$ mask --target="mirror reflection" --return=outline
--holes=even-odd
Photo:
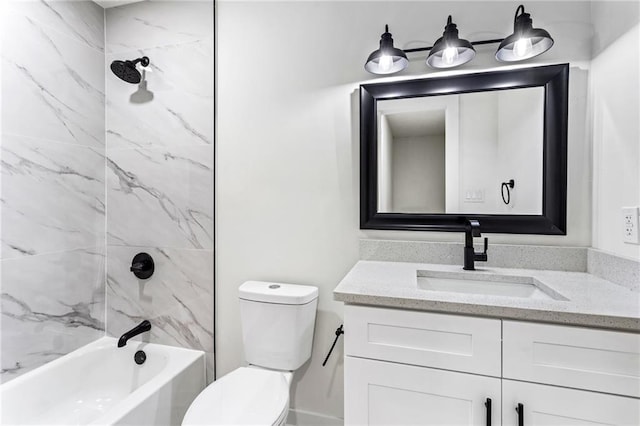
[[[543,176],[544,88],[539,86],[529,88],[385,100],[377,100],[378,213],[401,213],[454,214],[458,213],[489,214],[542,215]]]

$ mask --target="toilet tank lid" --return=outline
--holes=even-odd
[[[318,288],[314,286],[256,281],[247,281],[240,286],[239,291],[239,298],[245,300],[269,303],[273,303],[295,305],[301,305],[309,303],[318,297]]]

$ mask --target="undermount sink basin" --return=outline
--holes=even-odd
[[[525,298],[530,299],[541,299],[566,301],[567,299],[561,295],[534,278],[526,276],[515,276],[492,274],[452,273],[439,271],[417,270],[417,282],[418,288],[429,291],[496,296]]]

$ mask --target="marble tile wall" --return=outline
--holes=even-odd
[[[0,197],[1,236],[0,263],[0,381],[4,382],[88,343],[104,334],[105,290],[105,166],[104,13],[102,8],[89,1],[14,1],[6,1],[1,25],[2,37],[2,73]]]
[[[107,66],[113,60],[134,59],[144,55],[149,57],[151,70],[140,85],[127,84],[108,72],[106,80],[107,228],[107,333],[116,337],[146,318],[152,323],[150,341],[207,351],[209,361],[214,350],[213,219],[213,131],[214,110],[213,1],[170,1],[136,3],[106,10],[106,52]],[[148,280],[138,280],[129,270],[132,257],[140,251],[153,255],[156,266],[155,274]]]

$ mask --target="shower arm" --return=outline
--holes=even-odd
[[[148,57],[147,56],[143,56],[132,61],[130,61],[134,66],[140,62],[143,67],[147,67],[149,65],[150,61]]]

